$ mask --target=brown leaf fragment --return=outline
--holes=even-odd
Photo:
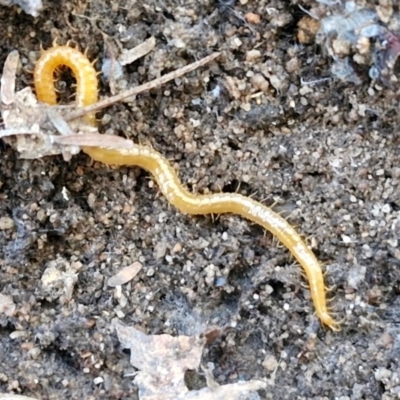
[[[130,281],[139,273],[142,268],[142,264],[139,262],[134,262],[134,263],[124,268],[115,275],[108,280],[107,284],[111,287],[122,285]]]

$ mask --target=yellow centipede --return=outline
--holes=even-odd
[[[299,235],[286,220],[266,206],[250,198],[237,194],[228,193],[204,195],[195,195],[189,192],[181,183],[176,173],[167,160],[158,152],[151,148],[140,145],[132,145],[131,149],[117,149],[98,147],[83,147],[82,150],[92,158],[105,164],[138,166],[150,172],[154,177],[161,191],[169,202],[182,212],[194,215],[233,213],[237,214],[262,226],[276,236],[289,250],[303,268],[306,274],[316,312],[322,323],[337,332],[340,328],[339,323],[333,319],[328,310],[323,276],[321,266],[313,253]],[[69,67],[75,75],[77,82],[77,106],[86,106],[97,102],[97,74],[87,57],[77,50],[66,46],[56,46],[43,53],[36,65],[34,76],[34,82],[38,100],[48,104],[57,104],[53,75],[56,68],[63,65]],[[90,123],[94,123],[95,119],[94,114],[87,117]]]

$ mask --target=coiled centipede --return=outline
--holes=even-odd
[[[98,84],[97,73],[92,64],[85,55],[76,49],[68,46],[55,46],[43,52],[34,69],[34,82],[37,98],[42,102],[51,105],[57,105],[57,95],[54,84],[54,72],[61,66],[66,66],[71,69],[76,81],[76,103],[82,107],[90,105],[98,101]],[[89,123],[95,125],[95,115],[90,114],[86,116]]]
[[[250,198],[239,194],[229,193],[202,195],[195,195],[189,192],[181,183],[176,173],[165,157],[151,148],[135,144],[129,149],[115,149],[99,147],[82,147],[83,151],[93,159],[107,164],[120,165],[138,166],[150,172],[154,177],[161,191],[169,202],[182,212],[190,214],[217,214],[232,213],[237,214],[260,225],[273,234],[287,247],[303,268],[307,277],[312,298],[316,312],[322,323],[335,331],[340,329],[339,323],[333,319],[328,310],[323,276],[321,266],[313,253],[295,230],[286,220],[266,206]],[[64,66],[69,67],[75,75],[77,82],[77,106],[84,106],[97,102],[97,73],[87,57],[77,50],[67,46],[54,46],[43,53],[36,65],[34,76],[34,82],[38,100],[48,104],[57,104],[53,75],[57,67]],[[87,120],[93,124],[95,120],[95,115],[89,115]]]

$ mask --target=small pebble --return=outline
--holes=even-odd
[[[278,362],[275,356],[271,355],[267,355],[262,363],[263,368],[267,370],[268,371],[272,372],[277,368],[278,364]]]
[[[0,220],[0,230],[8,230],[13,228],[14,226],[14,221],[9,217],[1,217]]]
[[[122,285],[130,281],[139,273],[142,268],[142,264],[139,262],[134,262],[134,263],[127,267],[126,267],[119,272],[108,280],[107,284],[111,287],[115,287],[121,285]]]

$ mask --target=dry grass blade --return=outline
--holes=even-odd
[[[9,53],[4,64],[3,71],[0,81],[1,85],[0,92],[0,102],[5,105],[9,105],[13,103],[15,99],[15,83],[16,73],[18,65],[19,59],[19,54],[17,50],[14,50]]]
[[[118,61],[119,61],[121,65],[126,65],[132,63],[138,59],[144,56],[154,49],[155,45],[156,45],[156,41],[154,37],[150,37],[150,38],[146,40],[142,43],[132,49],[128,50],[123,50],[122,54],[119,56]]]
[[[58,144],[63,145],[86,147],[99,147],[111,149],[131,149],[133,145],[132,141],[121,137],[110,135],[105,134],[87,133],[86,132],[81,134],[74,134],[67,136],[54,136],[53,141]]]
[[[60,134],[64,136],[73,135],[74,133],[68,124],[62,117],[60,113],[54,108],[48,108],[46,111],[49,119],[54,126]]]

